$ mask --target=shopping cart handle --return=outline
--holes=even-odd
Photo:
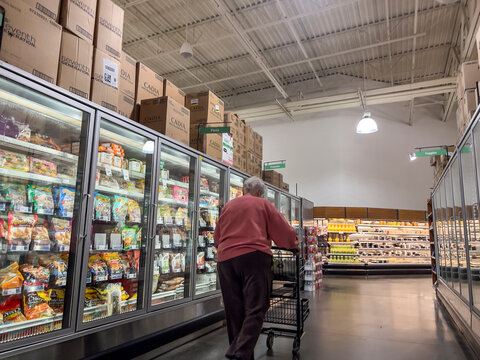
[[[296,255],[300,253],[300,252],[299,248],[290,249],[277,247],[276,246],[272,246],[271,249],[274,250],[279,250],[291,252]]]

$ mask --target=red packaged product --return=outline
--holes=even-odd
[[[21,295],[10,296],[6,298],[4,302],[0,304],[0,312],[2,315],[4,324],[21,322],[27,320],[23,314],[21,310]]]
[[[30,172],[33,173],[46,176],[55,177],[57,176],[57,167],[55,163],[40,159],[32,157],[30,157]]]

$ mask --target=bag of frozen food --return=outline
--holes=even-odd
[[[103,253],[100,255],[102,259],[102,260],[106,262],[110,279],[121,279],[123,276],[123,265],[119,255],[116,251],[111,253]]]
[[[107,187],[111,189],[118,189],[120,188],[118,182],[113,177],[105,175],[106,174],[101,174],[99,180],[99,185],[102,186]]]
[[[50,296],[50,300],[48,301],[48,305],[53,309],[55,313],[60,314],[58,313],[63,313],[65,297],[65,291],[64,289],[60,289],[56,288],[58,289],[51,289]]]
[[[62,246],[69,246],[71,238],[71,221],[65,219],[53,218],[51,222],[54,232],[54,241],[57,245]]]
[[[24,278],[24,291],[28,292],[33,291],[39,291],[44,289],[48,286],[50,274],[50,270],[42,266],[26,264],[20,267],[20,270]]]
[[[160,269],[162,274],[166,274],[170,273],[170,260],[171,254],[166,252],[161,254],[160,255]]]
[[[19,266],[17,262],[15,262],[0,270],[0,287],[3,292],[8,292],[8,290],[17,289],[21,288],[23,284],[24,279],[22,275],[19,271]]]
[[[115,195],[114,197],[113,208],[112,207],[113,220],[116,222],[125,222],[128,211],[129,199],[127,198]]]
[[[75,190],[70,188],[64,187],[58,187],[58,197],[57,201],[58,213],[59,216],[68,217],[70,218],[73,217],[74,204],[75,200]]]
[[[36,133],[30,136],[30,143],[34,143],[34,144],[42,146],[59,151],[62,151],[62,148],[57,145],[49,136]]]
[[[171,254],[170,260],[171,264],[171,268],[173,273],[178,273],[182,271],[182,265],[181,254],[179,253],[175,253],[177,254]]]
[[[7,239],[9,244],[17,246],[29,246],[31,242],[32,236],[32,232],[33,228],[37,221],[37,215],[28,215],[20,214],[9,212],[8,219],[9,224],[8,229]]]
[[[2,315],[4,324],[15,323],[20,322],[28,320],[23,314],[21,310],[21,300],[22,298],[20,294],[15,296],[10,296],[6,298],[0,305],[0,312]]]
[[[139,205],[137,201],[130,199],[129,199],[128,203],[128,207],[129,221],[133,223],[140,223],[141,221],[141,210]]]
[[[63,286],[66,284],[67,276],[67,265],[64,261],[60,260],[54,260],[49,266],[51,274],[53,275],[55,283],[55,285],[59,286]]]
[[[0,184],[0,188],[2,188],[6,201],[10,203],[10,209],[14,209],[18,212],[30,212],[27,206],[27,201],[26,188],[24,185],[14,184]]]
[[[95,220],[110,221],[111,219],[111,198],[107,196],[101,194],[97,192],[96,194],[95,192]]]
[[[51,162],[45,160],[32,157],[30,157],[30,172],[36,174],[53,177],[57,177],[57,167],[55,163]]]
[[[199,251],[197,254],[197,269],[201,270],[205,269],[205,252],[203,251]]]
[[[160,274],[154,274],[152,280],[152,294],[156,292],[158,287],[158,285]]]
[[[25,172],[29,172],[29,164],[27,156],[20,154],[4,150],[0,150],[0,168],[10,169],[13,170]]]
[[[48,230],[46,226],[41,224],[39,225],[35,225],[33,228],[32,232],[33,250],[40,250],[38,249],[49,250],[50,248],[50,239]]]
[[[124,246],[124,249],[129,249],[136,248],[135,245],[137,244],[136,237],[137,228],[135,227],[125,227],[122,231],[122,238]]]
[[[27,189],[28,197],[29,202],[33,202],[34,210],[37,214],[52,215],[54,212],[54,204],[52,191],[51,187],[38,185],[28,185]]]
[[[55,312],[47,303],[51,300],[50,296],[51,290],[44,291],[36,291],[28,292],[24,294],[23,301],[23,306],[25,315],[27,320],[31,320],[46,317],[54,316]]]
[[[96,254],[89,257],[88,265],[89,269],[92,274],[92,277],[94,282],[105,281],[108,279],[108,271],[106,263],[104,262],[98,254]]]

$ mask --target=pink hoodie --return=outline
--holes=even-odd
[[[245,254],[255,251],[261,251],[271,255],[271,239],[278,247],[292,249],[298,246],[295,229],[291,227],[280,212],[266,199],[255,197],[249,194],[243,196],[230,201],[226,205],[223,209],[217,223],[214,235],[215,244],[218,249],[218,261],[221,262]]]

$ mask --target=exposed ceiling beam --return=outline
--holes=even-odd
[[[365,29],[376,25],[380,25],[386,23],[386,19],[378,19],[347,28],[344,28],[329,32],[311,36],[307,39],[302,40],[302,42],[324,39]],[[205,40],[192,45],[195,49],[205,45],[211,45],[214,43],[223,41],[234,37],[234,34],[227,34],[225,35],[219,36],[212,39]],[[263,30],[264,28],[285,23],[284,19],[277,21],[268,22],[260,26],[244,29],[248,33],[256,31]],[[175,49],[140,58],[139,61],[145,62],[155,58],[177,53],[179,49]],[[457,5],[445,5],[440,7],[430,7],[422,8],[418,13],[420,14],[445,10],[448,7],[455,6]],[[291,20],[300,19],[307,16],[325,12],[331,8],[326,7],[321,10],[310,12],[305,12],[290,18]],[[390,21],[394,20],[398,21],[407,19],[414,16],[414,12],[409,12],[411,13],[402,14],[395,17],[390,17]],[[335,5],[330,5],[333,7],[344,6],[349,3],[342,3]],[[284,46],[282,45],[273,46],[275,47]],[[296,44],[296,42],[292,42],[291,44]],[[267,48],[262,51],[268,50]],[[154,39],[155,37],[150,38]]]
[[[304,57],[308,62],[308,64],[316,80],[320,87],[324,87],[317,72],[314,66],[310,60],[309,56],[305,48],[302,43],[301,39],[298,33],[288,15],[280,0],[277,0],[276,3],[279,10],[285,20],[288,27],[294,38]]]
[[[381,104],[410,101],[416,98],[448,93],[455,91],[456,85],[456,78],[451,77],[429,81],[383,88],[368,90],[363,92],[365,99],[369,106]],[[282,105],[294,116],[300,114],[356,107],[360,107],[361,103],[358,96],[358,91],[349,93],[291,102],[287,102]],[[235,110],[242,118],[249,122],[259,121],[274,118],[281,118],[284,114],[282,109],[279,109],[277,105],[267,105],[267,106],[245,109]]]
[[[238,21],[225,6],[222,0],[211,0],[214,5],[216,6],[218,11],[232,31],[236,34],[246,51],[248,51],[256,63],[275,86],[285,100],[289,97],[278,80],[267,66],[264,59],[260,54],[256,46],[251,39],[245,32],[243,28]]]
[[[309,60],[301,60],[268,68],[268,70],[276,70],[292,66],[303,64],[309,61],[316,61],[333,57],[344,55],[351,53],[367,50],[373,48],[390,44],[412,39],[415,37],[422,37],[426,35],[424,32],[419,34],[413,35],[376,43],[351,49],[349,49],[333,53],[310,58]],[[233,80],[235,79],[253,75],[260,73],[262,71],[252,71],[254,72],[245,73],[217,79],[209,81],[203,83],[190,86],[182,87],[183,90],[193,88],[204,85],[209,85],[229,80]]]
[[[391,40],[390,26],[389,13],[390,15],[389,6],[389,0],[385,0],[386,18],[387,38],[387,40]],[[388,46],[389,60],[390,74],[390,78],[391,86],[395,85],[394,84],[393,71],[392,52],[392,48],[390,43]]]

